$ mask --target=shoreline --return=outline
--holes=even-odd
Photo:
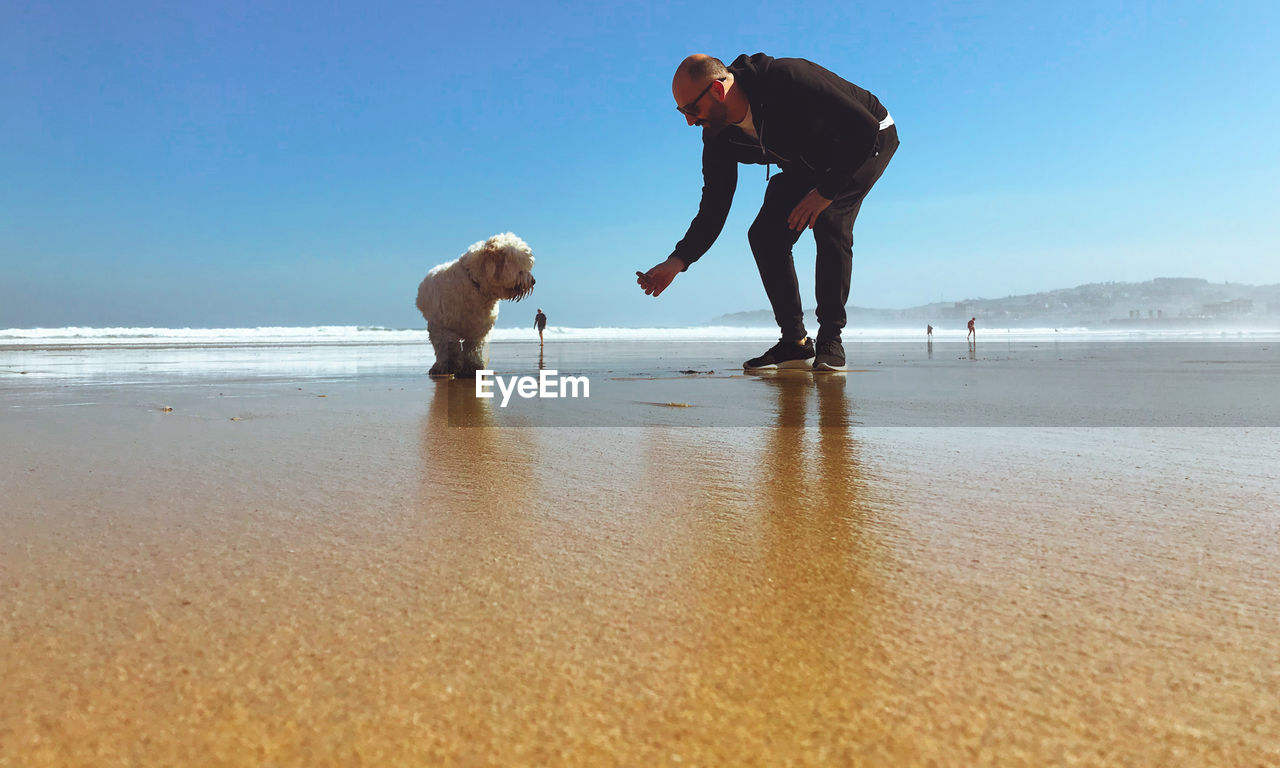
[[[487,402],[486,418],[501,426],[565,427],[618,426],[765,427],[775,423],[797,386],[816,399],[809,418],[823,409],[844,411],[851,422],[861,426],[1214,427],[1280,427],[1280,402],[1274,396],[1275,381],[1280,380],[1280,342],[1065,342],[985,341],[975,344],[901,342],[847,343],[850,371],[828,375],[797,371],[744,375],[740,362],[759,351],[756,341],[691,343],[645,342],[549,344],[496,342],[490,346],[490,367],[498,376],[532,378],[551,373],[588,380],[591,394],[579,399],[514,398],[504,407]],[[198,391],[213,399],[225,387],[297,383],[354,389],[383,386],[433,391],[434,384],[425,374],[433,359],[427,345],[374,345],[139,349],[115,346],[89,350],[30,350],[0,354],[0,391],[4,412],[28,408],[94,388],[133,387],[161,393],[168,388]],[[462,393],[475,385],[459,379],[448,384]]]
[[[250,346],[277,347],[414,345],[429,344],[427,331],[421,328],[401,329],[355,326],[324,326],[320,327],[196,329],[188,328],[42,328],[0,330],[0,352],[53,349],[138,348],[185,348]],[[1280,320],[1272,325],[1203,328],[1027,327],[991,328],[979,326],[979,341],[1041,343],[1080,343],[1176,341],[1280,341]],[[592,342],[626,343],[689,342],[717,343],[775,341],[777,336],[776,328],[736,326],[697,326],[658,328],[587,328],[548,326],[546,339],[553,344]],[[844,330],[845,343],[887,343],[928,342],[923,327],[849,327]],[[497,344],[527,343],[538,338],[535,330],[524,327],[496,327],[489,342]],[[935,327],[935,342],[967,341],[967,330],[962,324],[952,328]]]

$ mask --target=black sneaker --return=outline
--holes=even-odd
[[[808,368],[815,355],[813,340],[807,337],[801,342],[781,340],[764,354],[758,357],[746,361],[743,366],[745,370],[762,370]]]
[[[820,341],[817,346],[817,353],[812,366],[815,371],[846,371],[846,360],[844,350],[841,342],[838,338]]]

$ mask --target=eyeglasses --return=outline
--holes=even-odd
[[[686,104],[681,106],[677,106],[677,110],[682,113],[692,117],[699,117],[696,108],[698,103],[708,92],[715,82],[722,82],[727,78],[721,77],[713,80],[701,91],[695,99]]]

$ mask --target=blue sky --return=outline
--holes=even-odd
[[[768,307],[744,235],[764,193],[764,168],[744,165],[730,221],[716,246],[655,301],[636,288],[633,275],[665,258],[696,210],[700,187],[700,136],[672,107],[670,75],[686,53],[707,52],[728,61],[741,52],[810,58],[878,95],[898,122],[902,147],[863,208],[856,230],[852,304],[885,308],[1046,290],[1088,282],[1178,276],[1257,283],[1280,283],[1280,58],[1274,45],[1280,2],[1040,2],[763,3],[135,3],[6,1],[0,17],[0,327],[95,325],[203,327],[336,324],[422,327],[412,297],[425,271],[494,232],[513,230],[534,246],[538,287],[531,299],[503,307],[500,325],[529,325],[538,306],[563,325],[671,326],[704,322],[721,313]],[[795,249],[803,287],[812,284],[813,242],[807,235]]]

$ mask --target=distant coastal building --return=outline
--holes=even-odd
[[[1232,300],[1203,304],[1203,310],[1204,314],[1211,317],[1238,316],[1253,313],[1253,301],[1246,299],[1234,299]]]

